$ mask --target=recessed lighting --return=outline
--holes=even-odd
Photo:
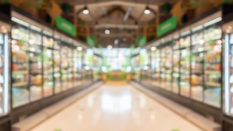
[[[144,14],[146,14],[146,15],[151,13],[150,8],[149,10],[149,6],[146,6],[145,11],[144,9]]]
[[[110,51],[112,49],[112,45],[108,45],[107,49],[108,48]]]
[[[89,11],[86,5],[83,10],[83,14],[85,14],[85,15],[89,14]]]
[[[108,34],[106,35],[110,34],[110,30],[108,29],[106,29],[105,32],[105,34]]]

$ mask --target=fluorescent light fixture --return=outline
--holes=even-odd
[[[85,14],[85,15],[89,14],[89,11],[86,5],[83,10],[83,14]]]
[[[221,21],[222,21],[222,17],[219,17],[215,19],[204,24],[205,27],[207,27],[215,24]]]
[[[10,19],[14,22],[27,27],[29,26],[29,23],[27,23],[21,20],[14,17],[13,17]]]
[[[151,12],[149,8],[149,6],[146,6],[145,11],[144,9],[144,14],[148,15],[148,14],[152,13]]]
[[[105,32],[105,34],[109,35],[110,34],[110,30],[108,29],[106,29]]]

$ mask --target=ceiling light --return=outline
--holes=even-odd
[[[85,14],[85,15],[89,14],[89,11],[86,5],[83,10],[83,14]]]
[[[108,48],[110,51],[112,49],[112,45],[108,45],[107,49]]]
[[[116,46],[119,42],[119,40],[117,38],[115,41],[114,39],[114,43]]]
[[[108,29],[106,29],[105,32],[105,34],[108,34],[106,35],[110,34],[110,30]]]
[[[150,8],[149,10],[149,6],[146,6],[145,11],[144,9],[144,14],[146,14],[146,15],[151,13]]]
[[[156,47],[151,47],[151,50],[154,51],[156,50]]]
[[[80,47],[76,48],[80,51],[82,51],[82,47]]]

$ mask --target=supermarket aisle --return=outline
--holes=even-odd
[[[105,85],[86,96],[61,112],[33,129],[32,131],[200,131],[200,129],[195,126],[176,114],[167,109],[158,103],[134,88],[130,85],[115,86]]]

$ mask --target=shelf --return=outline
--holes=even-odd
[[[17,71],[12,71],[13,74],[27,74],[29,72],[26,70],[19,71],[15,70]]]
[[[12,86],[15,87],[24,87],[28,85],[28,83],[26,82],[16,82],[18,83],[13,83]]]
[[[206,70],[205,73],[206,74],[221,74],[221,71],[210,71]]]
[[[221,84],[220,83],[210,82],[206,82],[205,85],[212,87],[217,87],[215,88],[221,87]]]

